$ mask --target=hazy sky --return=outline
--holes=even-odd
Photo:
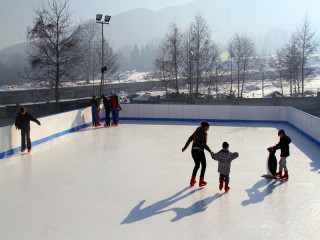
[[[0,0],[0,50],[14,44],[26,41],[25,38],[26,26],[32,25],[33,15],[33,9],[37,7],[38,3],[42,0]],[[153,10],[158,10],[169,6],[185,4],[193,1],[191,0],[69,0],[71,8],[79,18],[86,19],[95,18],[96,13],[100,13],[113,16],[123,12],[138,8],[147,8]]]

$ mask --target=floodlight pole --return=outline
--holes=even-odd
[[[101,68],[103,68],[104,64],[104,39],[103,28],[104,24],[102,22],[101,26],[102,24],[102,59]],[[104,92],[104,71],[101,71],[101,77],[100,92],[100,98],[102,95],[103,90]]]
[[[104,37],[104,33],[103,28],[104,24],[109,24],[110,18],[111,18],[110,16],[108,20],[107,20],[105,16],[105,20],[101,19],[97,19],[96,17],[96,22],[101,24],[102,26],[102,48],[101,65],[101,76],[100,93],[100,97],[103,93],[104,89],[104,71],[102,70],[104,66],[104,40],[105,42]],[[101,16],[102,18],[102,15]]]

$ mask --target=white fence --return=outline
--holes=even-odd
[[[121,104],[123,110],[120,114],[121,119],[128,120],[188,121],[197,121],[201,120],[222,121],[259,122],[288,123],[320,145],[320,119],[290,107],[276,106],[262,106],[208,105],[173,105],[151,104]],[[42,125],[41,127],[32,122],[31,125],[31,137],[33,146],[87,126],[91,124],[91,108],[86,108],[41,118],[39,119]],[[16,130],[14,125],[4,127],[0,128],[0,135],[1,139],[0,150],[0,159],[13,154],[19,151],[21,143],[20,131]],[[104,111],[101,111],[101,118],[104,118]]]
[[[225,105],[173,105],[151,104],[125,104],[121,105],[124,112],[120,112],[122,119],[151,120],[179,120],[183,121],[187,120],[201,120],[203,119],[221,121],[242,121],[275,122],[287,122],[288,116],[288,108],[281,106],[247,106]]]

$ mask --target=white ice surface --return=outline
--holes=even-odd
[[[231,190],[226,194],[218,190],[217,162],[213,161],[207,152],[206,188],[188,187],[193,165],[189,147],[182,155],[181,150],[187,139],[198,126],[194,123],[123,122],[118,127],[94,129],[90,127],[82,130],[34,147],[31,154],[16,155],[0,160],[0,239],[30,239],[34,240],[53,239],[81,240],[114,239],[282,239],[319,239],[320,205],[319,197],[320,163],[320,148],[287,125],[263,124],[240,124],[214,123],[208,134],[208,144],[214,151],[218,151],[223,141],[229,141],[231,151],[238,151],[241,156],[232,163],[230,184]],[[291,155],[288,159],[289,181],[284,181],[261,178],[261,174],[266,173],[265,164],[268,153],[266,148],[278,142],[277,132],[278,128],[284,128],[293,141],[291,145]]]

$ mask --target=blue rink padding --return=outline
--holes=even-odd
[[[260,123],[285,124],[291,127],[316,144],[320,147],[320,140],[319,131],[317,126],[320,126],[320,119],[300,111],[291,107],[267,106],[238,106],[210,105],[171,105],[139,104],[123,104],[122,107],[124,110],[120,115],[120,121],[132,120],[137,121],[188,122],[198,122],[203,119],[210,122],[231,123]],[[44,133],[36,140],[32,142],[33,146],[46,142],[58,137],[74,132],[91,125],[91,116],[91,110],[86,108],[58,114],[46,117],[51,121],[54,121],[53,125],[59,124],[61,121],[70,122],[70,119],[75,122],[80,119],[85,117],[84,122],[78,122],[80,125],[43,137]],[[21,146],[0,152],[0,159],[1,159],[21,151]],[[104,110],[101,113],[101,122],[105,121]],[[17,139],[21,135],[15,134],[11,138]],[[212,118],[212,113],[220,119]],[[8,137],[1,137],[4,142]],[[257,119],[255,120],[246,119],[250,117]],[[233,118],[229,119],[223,118],[223,116]],[[2,146],[10,146],[8,143]],[[174,111],[178,109],[179,113]],[[11,145],[17,146],[17,143]],[[68,128],[68,124],[64,126]]]

